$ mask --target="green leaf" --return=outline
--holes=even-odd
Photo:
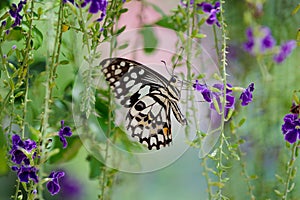
[[[40,30],[35,27],[34,27],[32,31],[33,37],[33,42],[34,40],[33,46],[35,50],[37,49],[42,45],[43,41],[43,36]]]
[[[246,120],[246,118],[243,118],[239,121],[238,126],[239,127],[241,127],[244,123]]]
[[[8,175],[7,174],[10,170],[9,166],[6,164],[9,163],[7,159],[6,153],[6,149],[4,148],[0,148],[0,164],[1,162],[0,169],[0,177],[4,175]]]
[[[294,15],[298,12],[300,8],[300,4],[299,3],[293,11],[292,10],[292,15]]]
[[[144,47],[144,52],[149,54],[155,51],[156,48],[158,44],[158,41],[156,36],[152,27],[148,26],[144,26],[141,30],[140,33],[143,37]]]
[[[99,177],[101,175],[103,166],[104,166],[102,162],[101,162],[93,156],[91,155],[90,154],[87,158],[87,160],[89,163],[90,169],[89,178],[91,179],[95,179]]]
[[[281,197],[283,196],[283,192],[282,194],[279,190],[274,190],[275,194]]]
[[[24,39],[24,36],[22,32],[22,29],[20,27],[16,27],[10,31],[7,37],[7,41],[20,41],[23,37]]]
[[[6,7],[9,8],[10,2],[9,0],[1,0],[0,3],[0,10],[6,8]]]
[[[126,48],[130,45],[127,43],[124,44],[119,46],[118,49],[121,50]]]
[[[120,14],[125,13],[129,10],[126,8],[124,8],[120,10],[119,13]]]
[[[33,48],[36,50],[37,49],[42,45],[43,41],[43,36],[40,30],[38,29],[34,26],[32,29],[33,44]],[[22,29],[26,31],[27,33],[29,30],[29,24],[27,22],[23,22],[22,25]]]
[[[148,3],[148,5],[149,5],[158,13],[162,16],[166,16],[166,15],[162,9],[155,4],[151,3]]]
[[[207,35],[199,33],[192,36],[195,38],[201,39],[207,37]]]
[[[224,183],[218,182],[210,182],[209,185],[211,186],[215,186],[219,188],[223,188],[225,186]]]
[[[67,148],[64,149],[63,150],[61,140],[60,142],[59,137],[55,137],[53,143],[54,141],[54,145],[53,149],[58,148],[60,149],[60,152],[57,154],[51,157],[50,158],[49,160],[51,164],[57,163],[55,164],[62,163],[69,161],[74,158],[77,154],[82,145],[82,143],[79,137],[80,136],[72,136],[66,138],[68,142],[68,144]]]
[[[125,24],[124,26],[117,30],[116,35],[118,35],[123,32],[126,28]]]
[[[24,91],[22,91],[18,92],[17,95],[16,93],[14,98],[17,98],[23,95],[24,93]]]
[[[69,64],[69,61],[67,60],[63,60],[58,63],[61,65],[65,65]]]
[[[254,180],[258,179],[258,176],[257,175],[251,175],[248,177],[252,180]]]
[[[176,27],[175,27],[173,22],[172,21],[171,17],[167,16],[163,16],[161,19],[154,23],[156,25],[166,28],[174,30],[176,30]]]
[[[201,73],[197,75],[196,78],[198,80],[204,79],[206,76],[204,73]]]

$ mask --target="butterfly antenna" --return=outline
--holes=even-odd
[[[160,61],[165,65],[166,70],[171,77],[171,74],[167,67],[166,62],[163,60]]]

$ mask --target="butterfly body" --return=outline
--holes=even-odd
[[[147,145],[148,149],[163,147],[170,144],[172,140],[171,125],[171,109],[179,124],[186,125],[186,120],[179,109],[178,104],[180,97],[180,90],[176,87],[177,79],[174,75],[168,80],[160,74],[144,65],[134,61],[122,58],[108,58],[102,61],[100,65],[107,81],[114,92],[116,97],[124,107],[129,108],[129,110],[126,116],[127,124],[127,130],[132,133],[132,136],[139,138],[139,142]]]

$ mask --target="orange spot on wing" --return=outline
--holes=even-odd
[[[164,128],[163,129],[163,133],[166,137],[168,134],[169,130],[170,129],[166,127]]]

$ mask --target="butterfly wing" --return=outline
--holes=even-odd
[[[154,146],[158,150],[161,146],[166,147],[164,146],[169,145],[172,140],[171,128],[170,111],[170,103],[168,99],[163,96],[160,92],[156,90],[143,97],[136,102],[130,109],[127,115],[126,119],[129,120],[127,128],[132,133],[132,137],[138,137],[141,144],[146,144],[150,151]]]
[[[122,58],[108,58],[101,61],[100,65],[107,81],[109,82],[110,86],[114,91],[116,95],[116,98],[120,99],[120,103],[126,107],[131,107],[135,102],[133,101],[145,95],[142,90],[137,94],[137,93],[143,85],[151,84],[155,84],[160,85],[164,87],[168,84],[168,80],[162,76],[158,73],[154,71],[140,63],[130,60]],[[139,97],[135,96],[135,98],[130,98],[133,94],[139,95]]]

